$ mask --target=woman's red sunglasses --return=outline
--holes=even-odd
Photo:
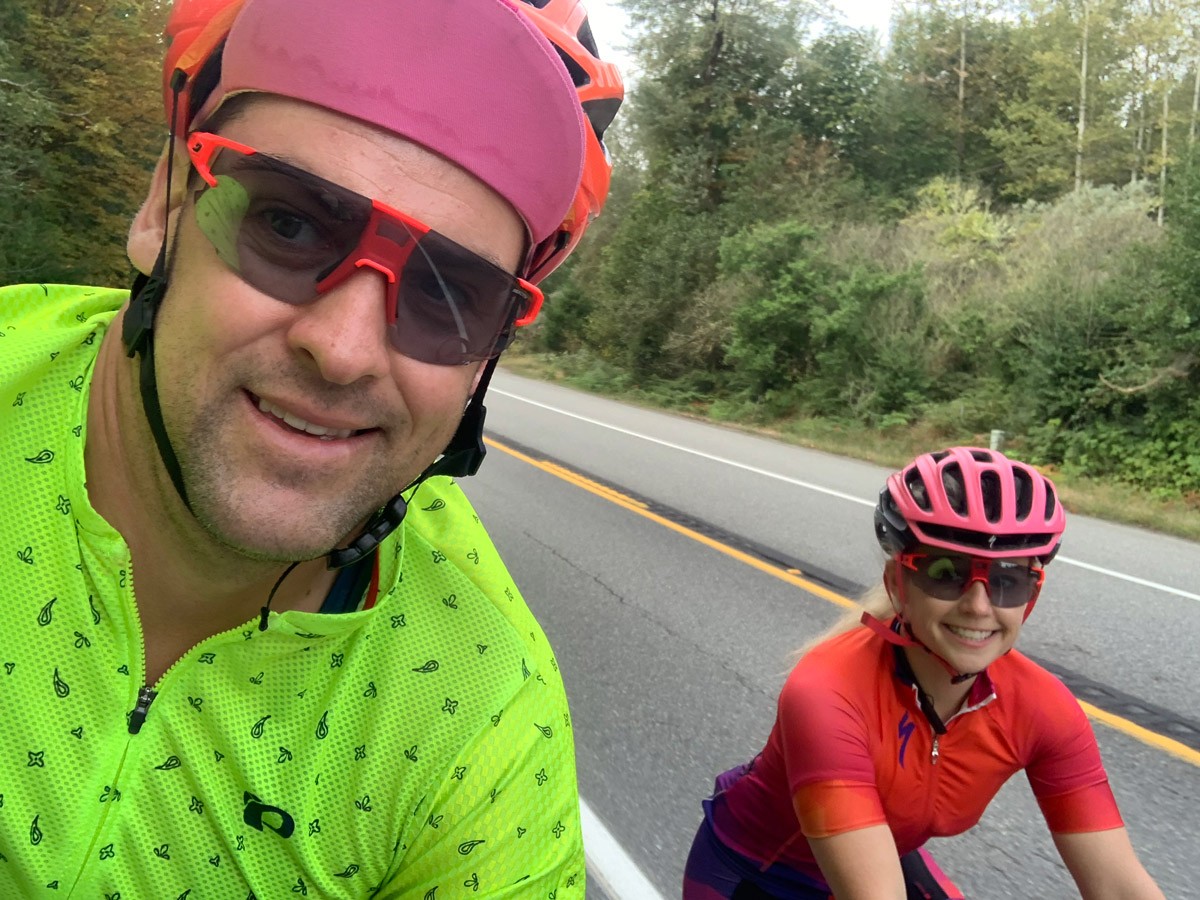
[[[938,600],[957,601],[977,581],[983,583],[991,604],[998,608],[1012,608],[1035,602],[1044,581],[1044,570],[1007,559],[997,559],[950,554],[916,553],[901,553],[896,559],[910,574],[910,580],[922,592]]]

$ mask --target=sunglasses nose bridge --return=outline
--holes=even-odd
[[[385,305],[385,319],[389,324],[394,322],[396,314],[397,278],[397,273],[387,266],[380,263],[371,258],[364,257],[354,261],[355,269],[369,268],[383,275],[387,282]]]
[[[323,294],[362,268],[370,268],[383,275],[387,282],[385,309],[388,325],[397,321],[398,285],[402,272],[416,245],[416,238],[403,223],[376,206],[362,232],[357,243],[338,267],[318,284],[318,291]]]
[[[963,587],[963,596],[971,591],[974,584],[982,583],[985,595],[990,602],[992,594],[992,587],[990,581],[991,561],[986,559],[971,558],[969,571]]]

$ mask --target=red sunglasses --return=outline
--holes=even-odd
[[[1009,560],[985,558],[950,554],[902,553],[896,559],[909,572],[912,583],[924,593],[939,600],[958,601],[974,582],[982,582],[992,605],[998,608],[1015,608],[1034,602],[1039,595],[1044,579],[1044,570]]]
[[[430,364],[459,365],[494,357],[511,341],[515,328],[533,322],[544,299],[539,289],[402,212],[214,133],[196,132],[187,137],[191,162],[207,186],[198,193],[195,206],[198,225],[223,261],[252,287],[278,300],[295,305],[308,304],[366,266],[387,279],[386,318],[391,346],[406,356]]]

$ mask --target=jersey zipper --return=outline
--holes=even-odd
[[[128,729],[129,734],[136,735],[144,723],[151,704],[157,695],[157,691],[147,685],[140,688],[135,707],[130,714]]]
[[[139,733],[146,720],[152,703],[159,694],[159,689],[167,678],[186,658],[203,645],[236,633],[243,633],[253,627],[257,634],[257,617],[239,625],[203,639],[188,649],[165,670],[156,682],[156,686],[143,685],[139,690],[134,709],[129,713],[128,732],[132,736]],[[141,632],[140,617],[137,621],[141,643],[144,672],[145,651],[144,636]]]

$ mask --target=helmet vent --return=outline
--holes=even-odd
[[[931,511],[931,507],[926,486],[920,474],[914,468],[907,473],[905,481],[905,485],[909,493],[913,500],[922,510],[927,512]]]
[[[1047,481],[1046,483],[1046,501],[1044,513],[1044,520],[1048,522],[1053,518],[1057,503],[1057,499],[1054,487]]]
[[[946,497],[952,509],[961,516],[967,516],[967,500],[964,485],[965,481],[960,465],[956,462],[951,462],[942,471],[942,480],[945,491]]]
[[[925,523],[921,528],[928,536],[944,545],[951,545],[967,549],[977,549],[988,552],[1013,553],[1028,549],[1043,547],[1056,536],[1048,533],[995,535],[970,530]]]
[[[622,101],[614,98],[604,98],[582,102],[584,112],[592,126],[598,140],[603,140],[604,133],[615,117]]]
[[[573,58],[556,45],[554,47],[567,70],[575,87],[578,88],[583,87],[589,84],[591,80],[588,74]]]
[[[1000,479],[996,472],[988,470],[981,473],[980,478],[980,484],[984,508],[984,514],[988,521],[994,523],[999,521],[1001,516],[1001,498]]]
[[[1016,494],[1016,517],[1019,522],[1027,519],[1031,512],[1033,497],[1033,484],[1030,475],[1021,468],[1014,467],[1013,472]]]
[[[600,54],[590,27],[589,21],[586,18],[577,33],[577,38],[582,45],[586,48],[593,57],[599,58]]]

